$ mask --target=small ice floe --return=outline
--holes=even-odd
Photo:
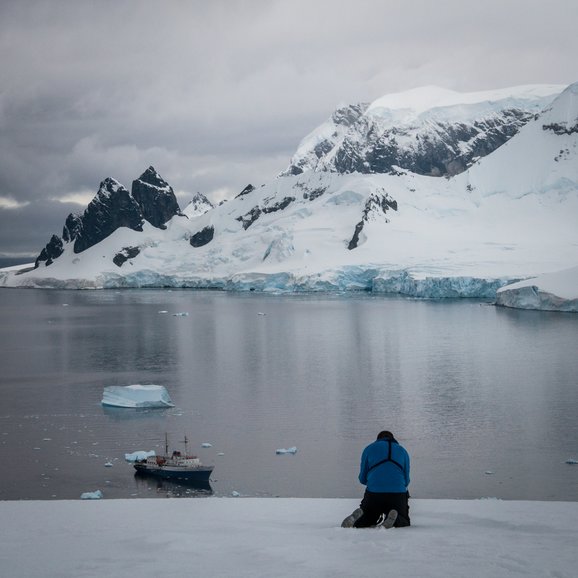
[[[220,456],[224,456],[225,455],[224,452],[220,452],[216,455]]]
[[[284,448],[278,449],[276,450],[276,454],[280,455],[285,454],[296,454],[297,450],[297,447],[292,447],[288,448]]]
[[[212,444],[207,442],[205,442],[201,444],[201,447],[204,448],[211,448],[212,446]]]
[[[70,305],[67,303],[63,303],[62,305],[63,307],[67,307]]]
[[[486,476],[487,475],[493,475],[496,473],[494,472],[489,470],[484,472]]]
[[[166,310],[161,310],[157,312],[160,314],[168,314],[168,311]]]
[[[137,451],[130,453],[125,454],[125,460],[128,462],[132,462],[145,460],[149,457],[155,456],[156,452],[153,450],[149,451]]]
[[[101,404],[107,406],[130,408],[152,408],[175,407],[165,387],[160,385],[144,385],[136,384],[127,386],[109,386],[104,388],[103,396]]]
[[[264,312],[258,312],[257,315],[260,316],[266,316],[266,313]]]
[[[97,491],[91,492],[86,492],[81,494],[80,499],[82,500],[86,500],[99,499],[103,498],[103,494],[102,491],[98,490]]]
[[[109,461],[105,463],[104,466],[107,467],[113,467],[113,463]]]
[[[240,497],[240,493],[236,491],[232,491],[231,494],[232,497]]]
[[[189,313],[187,312],[177,312],[179,313],[174,313],[171,315],[178,317],[185,317],[189,315]]]
[[[571,465],[578,465],[578,460],[570,458],[566,460],[565,463]]]

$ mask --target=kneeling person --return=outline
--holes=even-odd
[[[359,480],[367,488],[359,508],[355,511],[342,522],[342,527],[352,527],[361,528],[379,525],[387,528],[410,526],[409,507],[410,460],[407,451],[397,441],[390,431],[382,431],[377,435],[377,440],[366,447],[362,453]]]

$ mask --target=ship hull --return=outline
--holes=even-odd
[[[134,466],[138,474],[150,476],[170,480],[194,482],[209,482],[210,475],[214,467],[203,467],[189,468],[174,466],[152,467],[149,465],[141,463],[135,463]]]

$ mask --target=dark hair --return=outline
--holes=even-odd
[[[377,440],[386,439],[392,439],[393,441],[394,437],[393,434],[389,431],[385,430],[379,433],[377,437]]]

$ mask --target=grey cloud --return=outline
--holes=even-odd
[[[152,163],[177,191],[182,191],[181,201],[194,192],[238,191],[249,182],[264,182],[285,168],[300,139],[327,118],[338,104],[373,100],[386,93],[432,83],[465,91],[541,82],[568,84],[575,81],[575,56],[578,52],[578,37],[574,32],[578,6],[573,0],[552,0],[549,4],[516,0],[489,0],[485,2],[410,0],[360,0],[354,4],[332,0],[174,1],[106,0],[95,2],[80,0],[0,2],[0,196],[30,201],[17,220],[26,237],[25,219],[29,219],[30,239],[17,242],[35,253],[63,223],[47,222],[63,205],[46,208],[47,198],[96,190],[101,179],[111,175],[127,185]],[[2,233],[0,253],[9,251],[17,243],[5,232],[6,210],[0,210]]]

